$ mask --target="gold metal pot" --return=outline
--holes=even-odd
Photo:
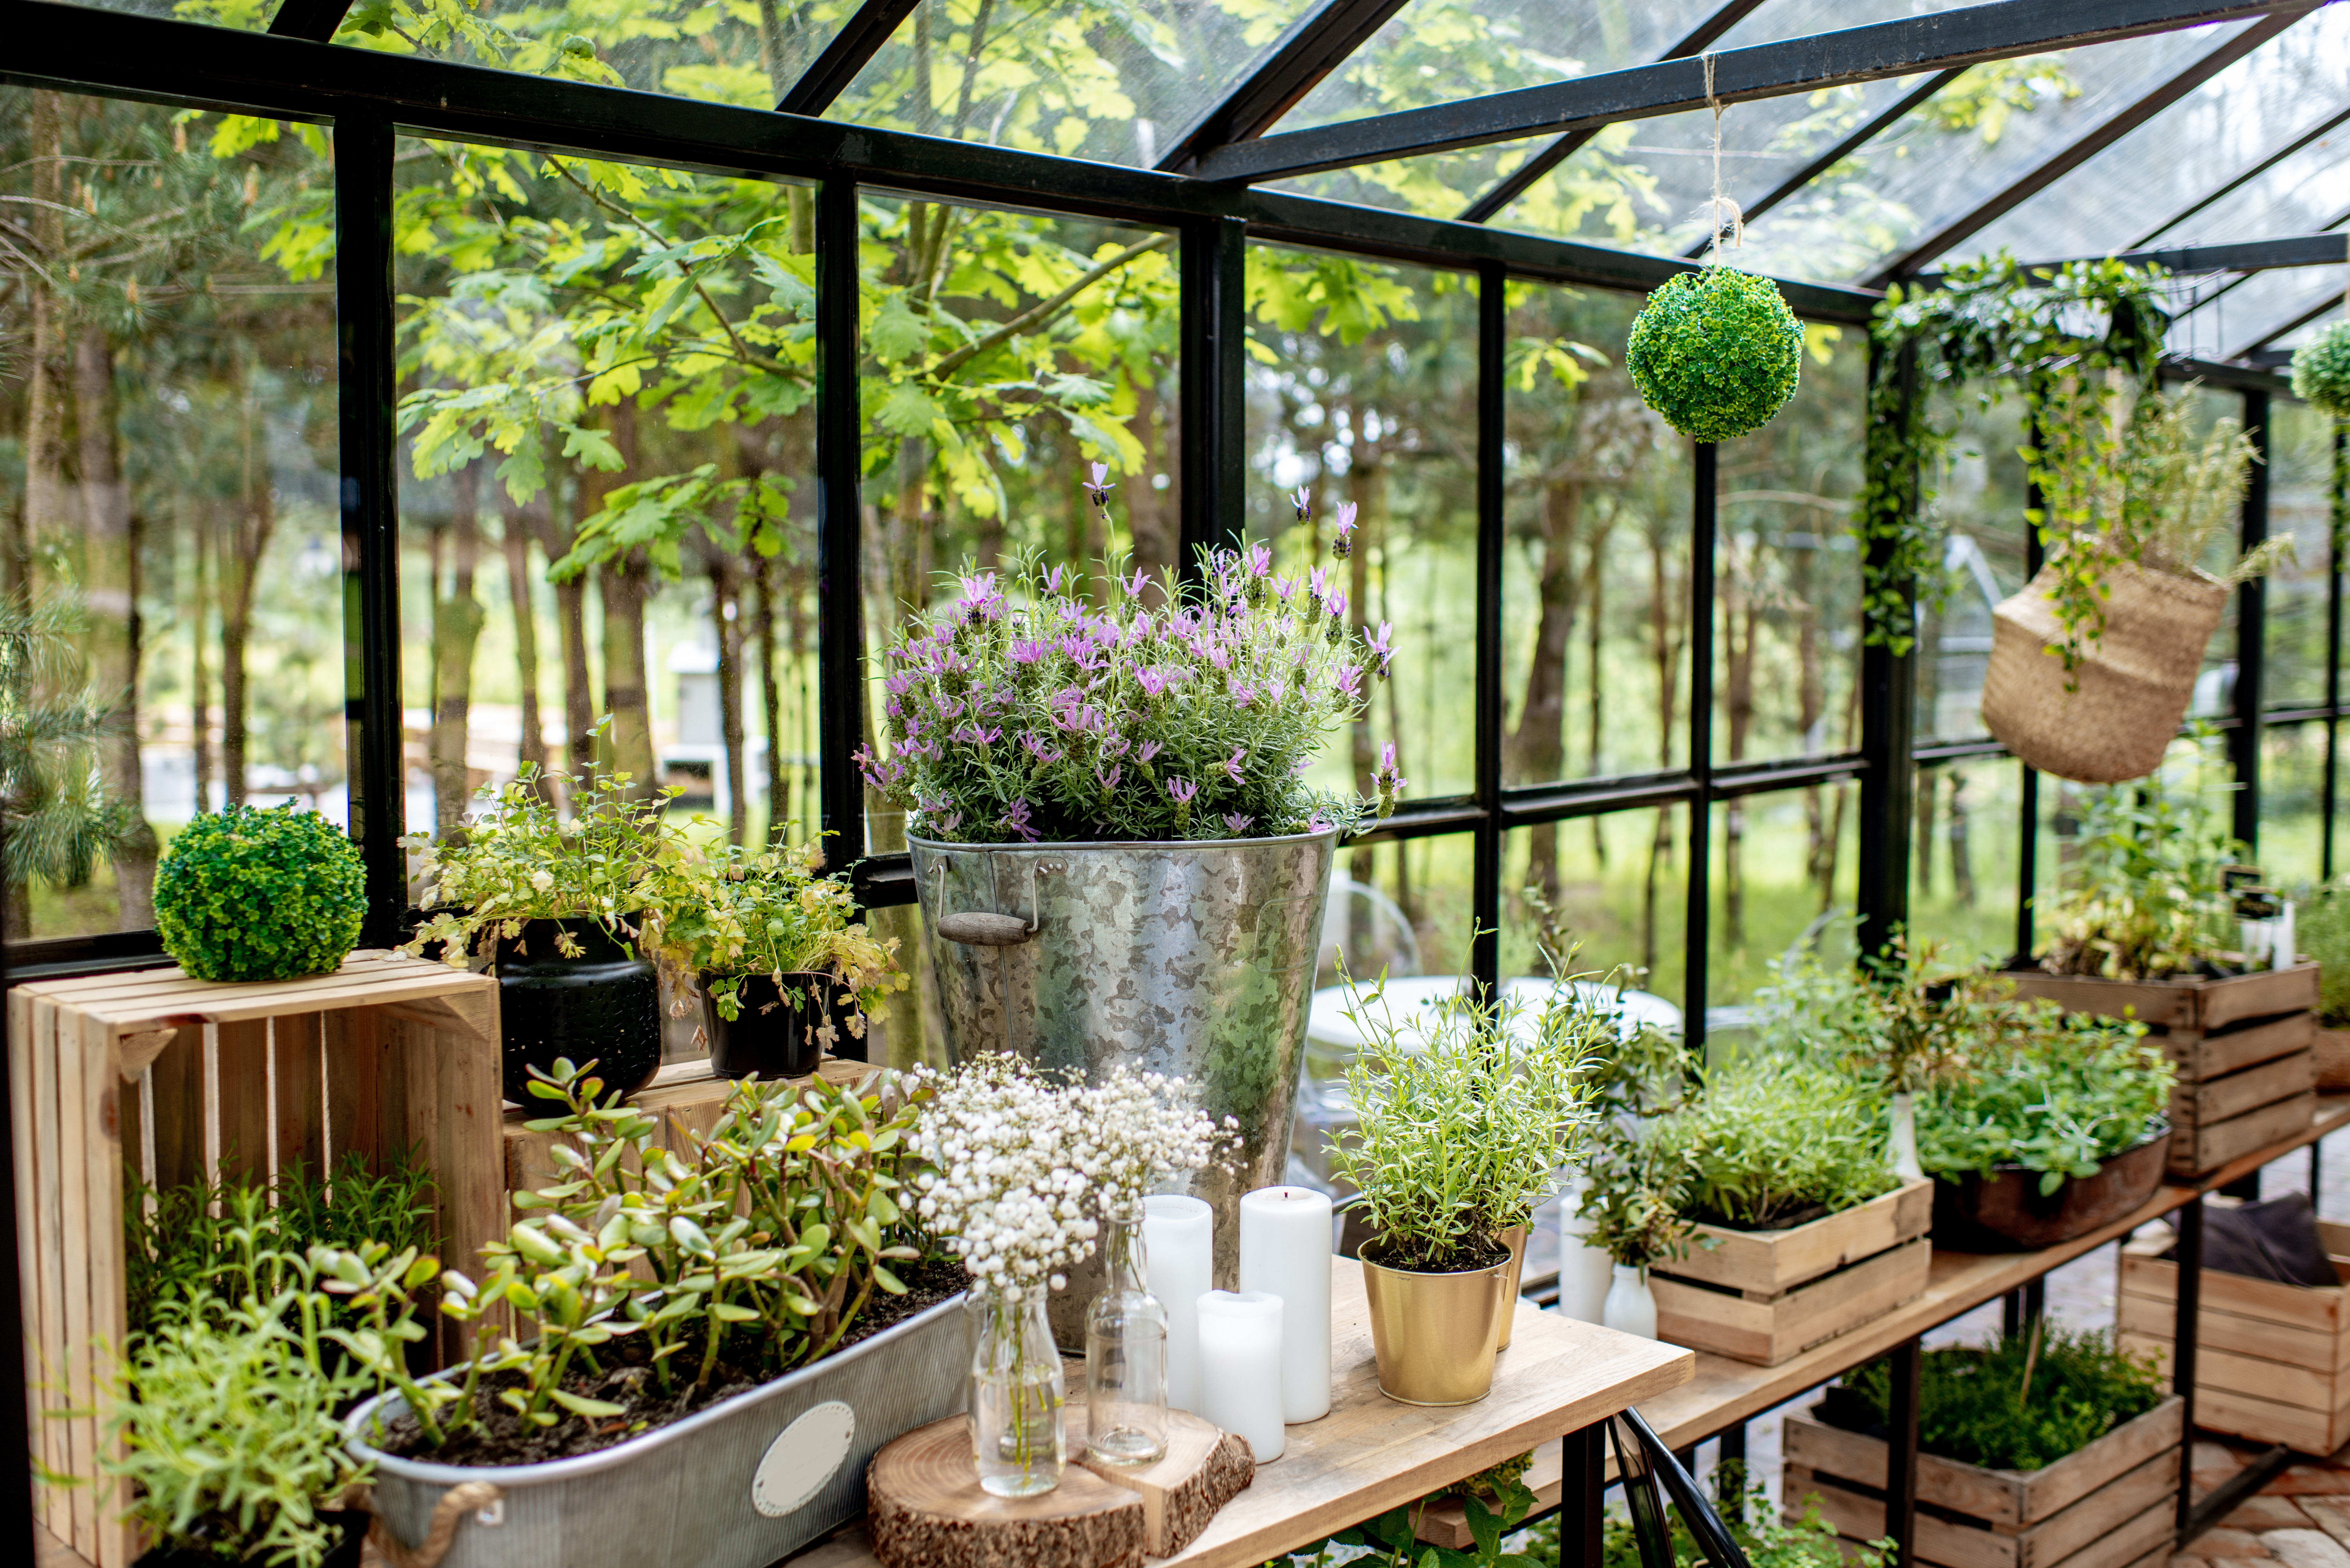
[[[1399,1402],[1423,1406],[1456,1406],[1477,1402],[1489,1395],[1503,1330],[1512,1262],[1505,1260],[1484,1268],[1454,1272],[1432,1273],[1386,1268],[1367,1258],[1361,1260],[1381,1393]]]
[[[1510,1348],[1517,1298],[1521,1293],[1523,1271],[1529,1233],[1529,1226],[1519,1225],[1504,1230],[1500,1239],[1510,1247],[1506,1291],[1500,1315],[1498,1351]]]

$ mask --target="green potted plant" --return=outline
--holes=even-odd
[[[894,1436],[962,1409],[968,1385],[959,1270],[932,1253],[909,1212],[924,1162],[911,1142],[922,1096],[878,1082],[867,1093],[825,1082],[739,1084],[718,1127],[683,1151],[665,1147],[660,1122],[625,1106],[608,1106],[591,1070],[565,1063],[533,1081],[534,1097],[551,1102],[565,1182],[514,1199],[523,1215],[488,1255],[485,1276],[442,1272],[442,1312],[476,1326],[482,1348],[472,1360],[427,1380],[413,1377],[385,1329],[433,1270],[379,1247],[338,1254],[324,1272],[363,1317],[340,1341],[389,1389],[348,1417],[353,1453],[376,1467],[374,1507],[400,1542],[412,1551],[452,1491],[469,1481],[490,1481],[503,1496],[503,1523],[457,1525],[444,1568],[561,1562],[568,1568],[642,1568],[644,1520],[663,1520],[663,1560],[724,1568],[761,1568],[861,1511],[865,1463]],[[509,1312],[518,1321],[510,1335],[487,1333]]]
[[[1648,1278],[1653,1264],[1686,1254],[1694,1238],[1694,1225],[1681,1213],[1693,1171],[1688,1143],[1667,1134],[1665,1118],[1686,1101],[1688,1054],[1679,1039],[1646,1027],[1592,1064],[1586,1074],[1594,1116],[1578,1216],[1589,1225],[1587,1244],[1608,1254],[1614,1273],[1599,1317],[1605,1326],[1648,1338],[1658,1337],[1657,1306]]]
[[[1644,401],[1679,433],[1704,443],[1730,441],[1761,429],[1793,398],[1799,382],[1804,332],[1773,280],[1731,267],[1712,264],[1673,277],[1653,291],[1632,324],[1625,362]]]
[[[484,807],[446,841],[418,834],[401,841],[412,853],[421,904],[432,911],[407,946],[412,954],[432,950],[454,967],[485,963],[499,980],[504,1094],[509,1102],[525,1102],[534,1073],[549,1072],[556,1060],[597,1061],[608,1091],[623,1096],[641,1086],[659,1068],[661,1050],[660,988],[656,964],[643,954],[656,944],[642,928],[650,899],[646,885],[656,866],[695,853],[666,819],[671,790],[642,799],[631,792],[629,780],[598,763],[579,776],[545,774],[533,763],[503,786],[484,786],[477,797]],[[551,785],[560,783],[572,809],[567,819],[557,812]]]
[[[785,1077],[811,1074],[826,1054],[864,1059],[868,1023],[886,1016],[885,994],[909,983],[895,966],[896,939],[876,939],[860,920],[847,878],[814,876],[817,849],[753,849],[721,843],[692,855],[663,860],[650,874],[647,888],[663,960],[692,978],[702,995],[713,1072],[724,1077]]]
[[[1498,1008],[1465,995],[1451,998],[1431,1016],[1398,1021],[1377,988],[1355,996],[1350,1006],[1367,1042],[1347,1070],[1347,1090],[1359,1119],[1330,1144],[1331,1168],[1354,1192],[1370,1235],[1360,1250],[1381,1393],[1400,1402],[1437,1406],[1473,1403],[1489,1394],[1505,1315],[1514,1309],[1507,1232],[1556,1189],[1558,1169],[1584,1120],[1590,1054],[1602,1031],[1573,1022],[1571,1009],[1614,1019],[1574,988],[1560,989],[1554,1024],[1513,1030]],[[1440,1336],[1420,1333],[1429,1324],[1444,1325]]]
[[[199,815],[174,837],[155,869],[154,901],[157,927],[167,951],[195,979],[217,981],[268,981],[327,973],[338,968],[358,941],[365,909],[364,868],[358,850],[342,830],[315,811],[297,811],[291,801],[269,809],[238,805]]]
[[[2302,953],[2317,964],[2319,975],[2318,1026],[2314,1045],[2315,1086],[2328,1092],[2350,1091],[2350,883],[2338,878],[2300,897],[2296,926],[2297,944]]]

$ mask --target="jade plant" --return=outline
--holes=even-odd
[[[1922,1359],[1918,1425],[1919,1451],[1987,1469],[2028,1471],[2043,1469],[2154,1408],[2165,1397],[2163,1378],[2152,1362],[2120,1349],[2106,1333],[2047,1329],[2044,1319],[1987,1347],[1955,1345],[1929,1350]],[[1855,1429],[1882,1428],[1887,1418],[1890,1384],[1887,1364],[1879,1359],[1843,1376],[1823,1401],[1819,1413],[1828,1423]]]
[[[1791,400],[1799,383],[1804,331],[1772,280],[1725,266],[1715,265],[1673,276],[1653,292],[1631,326],[1625,362],[1643,400],[1676,431],[1700,442],[1726,441],[1762,428]]]
[[[297,811],[291,801],[271,809],[238,805],[200,815],[176,836],[157,866],[154,881],[155,920],[165,949],[193,979],[220,981],[281,981],[334,971],[358,942],[365,908],[365,873],[359,854],[345,832],[315,811]]]

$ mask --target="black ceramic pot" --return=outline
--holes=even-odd
[[[2041,1249],[2070,1241],[2133,1212],[2151,1198],[2166,1171],[2169,1141],[2168,1125],[2163,1121],[2139,1144],[2104,1161],[2095,1177],[2065,1179],[2053,1193],[2040,1192],[2041,1174],[2014,1166],[2000,1167],[1989,1179],[1971,1171],[1954,1180],[1936,1177],[1932,1236],[1937,1249],[1980,1252]]]
[[[732,1023],[719,1016],[714,1002],[709,1006],[707,1022],[712,1070],[722,1076],[769,1079],[811,1075],[827,1050],[836,1057],[863,1059],[865,1044],[847,1025],[858,1011],[855,993],[828,974],[807,972],[743,976],[739,990],[740,1012]],[[832,1039],[823,1038],[828,1022]],[[702,979],[706,995],[711,976]]]
[[[320,1518],[342,1531],[341,1538],[324,1559],[324,1568],[358,1568],[371,1516],[359,1511],[326,1511]],[[157,1546],[132,1562],[132,1568],[222,1568],[223,1558],[199,1550]],[[255,1558],[247,1561],[257,1565],[264,1559]]]
[[[501,984],[504,1096],[525,1106],[539,1104],[526,1095],[530,1066],[546,1070],[560,1057],[579,1064],[594,1059],[608,1097],[632,1092],[648,1082],[661,1064],[661,1036],[657,969],[590,918],[527,920],[519,937],[494,940],[492,970]],[[558,930],[570,932],[583,950],[577,959],[561,956],[555,939]]]

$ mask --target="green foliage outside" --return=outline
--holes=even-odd
[[[2296,909],[2296,945],[2302,954],[2320,965],[2320,1021],[2330,1029],[2350,1026],[2350,886],[2338,879],[2321,887],[2300,901]]]
[[[2043,1319],[2025,1334],[2004,1338],[1990,1347],[1950,1346],[1929,1350],[1923,1356],[1918,1425],[1920,1451],[1986,1469],[2028,1471],[2045,1468],[2154,1408],[2165,1397],[2161,1377],[2150,1362],[2119,1349],[2107,1333],[2046,1328]],[[1881,1359],[1844,1376],[1827,1396],[1821,1413],[1837,1424],[1885,1426],[1890,1374]]]
[[[2212,748],[2200,747],[2188,769],[2166,768],[2145,780],[2083,791],[2075,853],[2054,898],[2039,908],[2042,967],[2053,972],[2126,980],[2153,979],[2203,971],[2214,956],[2233,947],[2237,931],[2222,871],[2245,853],[2222,814],[2231,791]]]
[[[2295,350],[2291,361],[2293,394],[2322,412],[2339,418],[2350,420],[2350,322],[2335,323]]]
[[[1794,394],[1799,379],[1804,333],[1773,282],[1732,268],[1712,266],[1677,275],[1653,292],[1632,327],[1626,363],[1644,400],[1675,429],[1695,441],[1721,442],[1746,435],[1766,424]]]
[[[194,979],[245,982],[282,980],[333,971],[357,943],[366,906],[364,864],[345,831],[314,811],[297,811],[290,800],[273,809],[237,805],[202,817],[174,836],[157,867],[154,886],[156,919],[165,949]]]

